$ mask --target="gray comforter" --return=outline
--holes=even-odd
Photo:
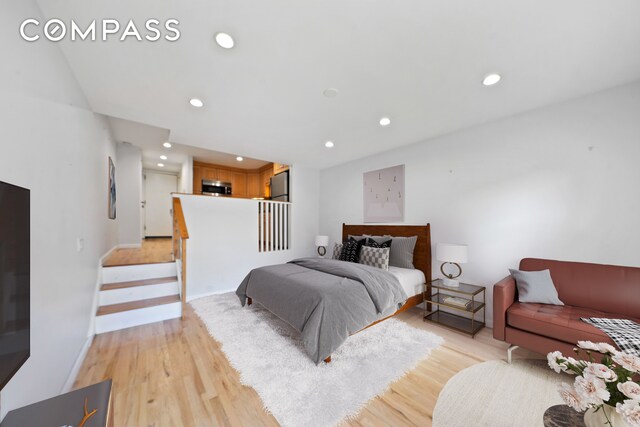
[[[302,258],[283,264],[263,267],[252,270],[241,283],[236,292],[243,306],[248,296],[288,323],[302,334],[305,349],[316,364],[328,357],[352,334],[381,318],[394,313],[408,299],[397,278],[387,271],[369,266],[341,261],[317,258]]]

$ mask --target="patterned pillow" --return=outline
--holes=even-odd
[[[342,243],[336,243],[338,242],[334,243],[334,247],[333,252],[332,259],[337,260],[339,260],[342,248]]]
[[[357,241],[354,239],[350,239],[342,244],[342,249],[339,258],[339,260],[356,263],[358,263],[360,255],[361,248],[364,241]]]
[[[366,246],[363,246],[361,251],[360,258],[360,263],[364,265],[380,268],[384,270],[388,270],[389,265],[390,247],[382,248],[378,248]]]
[[[371,238],[367,238],[366,243],[365,241],[364,246],[376,248],[391,248],[392,240],[393,239],[389,239],[385,241],[377,241]]]

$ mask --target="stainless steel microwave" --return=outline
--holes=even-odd
[[[232,196],[232,184],[228,182],[216,181],[202,179],[202,194],[206,195],[217,196]]]

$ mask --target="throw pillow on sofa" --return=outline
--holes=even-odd
[[[524,271],[509,269],[511,276],[515,279],[518,292],[518,296],[519,302],[528,303],[537,303],[557,305],[565,305],[559,298],[558,294],[550,274],[550,270],[534,271]]]

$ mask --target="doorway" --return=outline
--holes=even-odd
[[[177,192],[177,175],[169,174],[147,170],[144,174],[144,185],[145,201],[143,202],[145,223],[144,230],[145,238],[152,237],[172,237],[172,198],[171,193]]]

